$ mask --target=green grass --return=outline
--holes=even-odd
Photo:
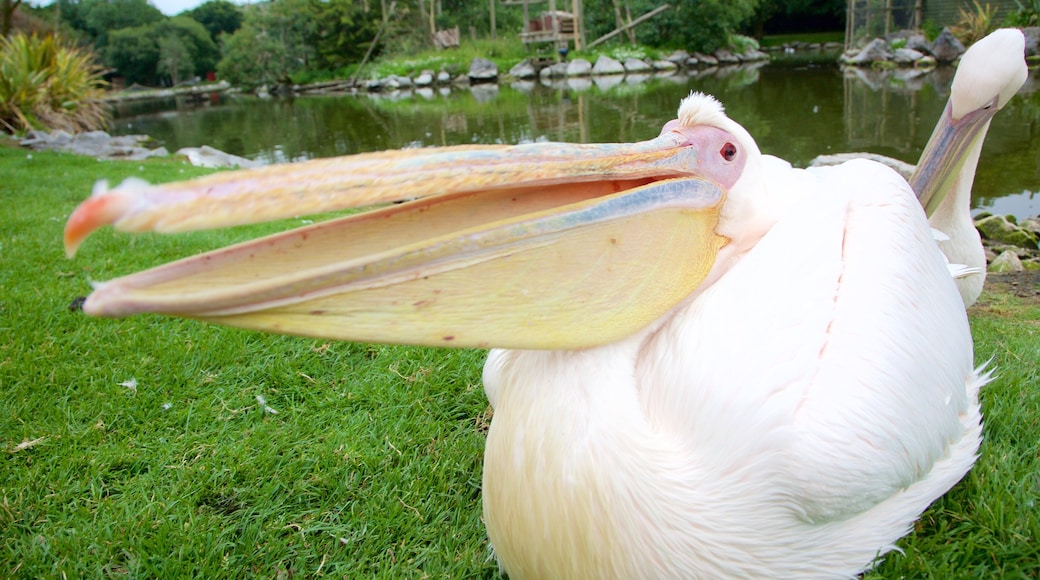
[[[311,577],[495,577],[480,516],[480,477],[484,435],[490,412],[479,381],[483,352],[338,343],[274,336],[151,316],[99,321],[69,309],[70,302],[88,292],[87,280],[106,278],[286,226],[282,224],[162,238],[101,232],[90,239],[73,262],[65,259],[59,240],[66,217],[100,177],[118,181],[130,175],[163,182],[207,173],[174,161],[113,162],[0,147],[0,367],[0,577]],[[979,362],[992,358],[999,377],[983,391],[987,433],[978,465],[965,480],[923,516],[916,532],[868,578],[1036,578],[1040,572],[1040,307],[1009,296],[989,294],[973,312]],[[258,394],[277,414],[264,412]]]

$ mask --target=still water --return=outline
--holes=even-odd
[[[756,68],[731,68],[698,75],[661,78],[573,80],[546,86],[531,83],[456,89],[437,89],[387,95],[328,96],[262,100],[246,96],[216,97],[198,105],[176,100],[119,106],[114,134],[142,133],[151,136],[171,151],[190,146],[209,145],[226,152],[270,163],[341,155],[392,148],[479,143],[514,143],[542,140],[581,142],[635,141],[655,137],[663,124],[674,117],[680,100],[693,90],[713,94],[723,102],[730,116],[748,129],[765,153],[780,156],[801,167],[820,154],[866,150],[915,163],[947,101],[953,71],[941,69],[923,75],[906,71],[842,71],[834,67],[793,68],[765,66]],[[974,207],[1024,217],[1040,214],[1040,78],[1034,69],[1022,91],[998,114],[990,129],[976,178]]]

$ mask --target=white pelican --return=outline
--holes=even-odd
[[[964,269],[958,273],[957,285],[966,307],[974,303],[981,293],[985,281],[986,261],[980,238],[971,216],[971,190],[986,131],[992,118],[1023,85],[1028,73],[1024,58],[1015,58],[1025,53],[1024,35],[1017,29],[1000,29],[975,44],[963,55],[951,87],[951,96],[910,181],[925,207],[932,227],[947,236],[938,243],[951,263],[961,265]],[[973,131],[964,130],[968,125],[978,125],[980,129]]]
[[[345,339],[519,349],[491,351],[484,370],[485,389],[496,410],[487,440],[483,488],[484,516],[496,557],[512,578],[822,578],[855,576],[892,548],[927,506],[961,479],[975,461],[982,428],[977,393],[986,377],[973,367],[973,347],[963,303],[909,183],[881,164],[861,160],[809,171],[761,154],[753,138],[710,97],[694,93],[655,139],[635,144],[460,147],[371,154],[215,175],[182,184],[101,186],[68,220],[65,242],[71,253],[91,230],[109,223],[126,230],[174,231],[239,223],[414,196],[419,200],[321,223],[183,260],[99,285],[83,307],[91,315],[120,316],[149,310],[265,330]],[[986,126],[979,123],[953,126],[970,143]]]

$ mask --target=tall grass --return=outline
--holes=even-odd
[[[60,129],[72,132],[102,128],[109,119],[108,108],[99,101],[104,84],[101,68],[95,63],[91,54],[63,44],[53,35],[44,36],[18,34],[0,39],[0,128],[10,133],[19,133],[31,129]]]
[[[299,223],[298,219],[277,224],[179,236],[128,236],[104,230],[91,238],[74,261],[65,260],[60,241],[64,220],[97,180],[139,176],[154,182],[183,179],[208,172],[169,161],[99,162],[89,158],[0,148],[0,341],[0,577],[45,578],[139,577],[278,578],[330,576],[356,578],[496,578],[481,518],[480,491],[483,444],[490,411],[479,381],[483,352],[341,343],[269,335],[149,315],[120,320],[90,319],[70,305],[89,290],[89,283]],[[992,358],[998,377],[982,391],[986,428],[980,460],[967,478],[925,513],[914,532],[868,578],[1036,578],[1040,572],[1040,308],[1036,303],[988,291],[971,313],[979,363]]]

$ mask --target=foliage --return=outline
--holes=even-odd
[[[14,14],[18,7],[22,4],[22,0],[0,0],[0,17],[2,17],[2,22],[0,22],[0,36],[6,37],[11,33]]]
[[[1005,26],[1018,27],[1031,27],[1040,26],[1040,0],[1028,0],[1024,3],[1019,0],[1015,0],[1016,10],[1008,15],[1005,22]]]
[[[653,19],[637,28],[637,38],[642,43],[661,48],[682,48],[688,50],[709,52],[729,45],[733,34],[750,21],[758,2],[754,0],[677,0],[670,11],[663,17]]]
[[[101,95],[101,69],[95,63],[92,55],[79,49],[65,46],[53,36],[41,37],[18,34],[0,40],[0,127],[9,132],[19,132],[31,129],[62,129],[71,132],[101,128],[108,121],[108,109],[97,100]]]
[[[207,0],[206,2],[183,14],[202,24],[209,33],[212,40],[219,44],[220,36],[224,34],[233,34],[241,27],[243,20],[243,10],[237,5],[227,0]]]
[[[312,3],[315,29],[308,40],[314,46],[314,58],[312,66],[321,69],[336,69],[361,60],[375,36],[380,24],[380,16],[376,10],[364,10],[362,6],[353,0],[329,0]]]
[[[465,72],[474,58],[478,57],[490,60],[501,69],[507,69],[529,55],[517,36],[508,38],[501,38],[495,41],[481,40],[463,43],[458,49],[446,50],[427,49],[405,58],[391,56],[384,59],[377,59],[370,68],[366,68],[363,76],[382,77],[393,75],[406,75],[413,76],[424,70],[438,71],[444,70],[454,75]]]
[[[959,8],[959,22],[951,28],[951,32],[966,45],[972,44],[995,30],[999,24],[996,20],[997,8],[993,7],[988,3],[981,5],[978,0],[972,0],[973,9]]]
[[[77,27],[87,32],[99,53],[107,46],[110,33],[114,31],[156,23],[167,18],[147,0],[82,0],[74,10],[72,17],[78,23]],[[77,4],[70,0],[69,4]]]
[[[187,54],[187,60],[181,58],[177,69],[189,74],[204,75],[216,67],[219,51],[202,24],[185,16],[177,16],[148,25],[118,30],[110,34],[110,43],[106,52],[106,61],[129,83],[156,85],[169,75],[169,63],[160,65],[160,42],[166,41],[167,51],[174,50],[170,38],[174,36]],[[191,68],[183,69],[183,62],[191,63]]]
[[[315,52],[308,41],[314,38],[318,22],[312,17],[310,0],[279,0],[272,2],[255,4],[245,7],[243,25],[239,30],[225,39],[223,56],[217,66],[218,74],[229,82],[251,88],[266,84],[272,84],[289,79],[290,75],[309,68]]]
[[[194,68],[192,60],[187,48],[177,35],[172,34],[158,39],[158,61],[157,70],[161,75],[168,76],[172,79],[172,84],[176,85],[180,83],[182,79],[191,74]]]

